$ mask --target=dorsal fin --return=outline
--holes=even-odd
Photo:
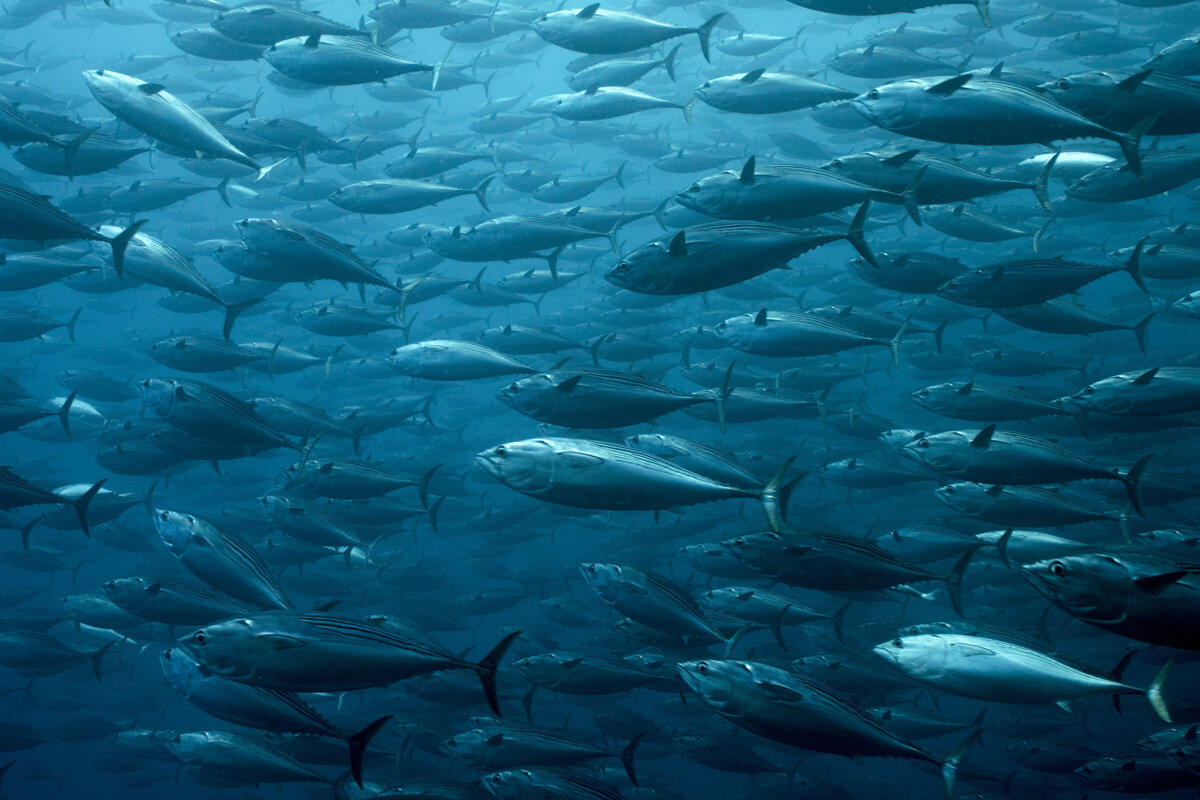
[[[577,18],[584,19],[588,19],[595,15],[595,13],[600,9],[600,3],[594,3],[582,9],[576,14]]]
[[[681,230],[673,237],[669,245],[668,254],[671,257],[682,257],[687,255],[686,236],[685,231]]]
[[[752,155],[746,161],[740,173],[739,180],[742,184],[751,185],[755,184],[755,177],[756,157]]]
[[[754,322],[755,326],[765,326],[767,323],[767,310],[764,308],[759,311],[755,317]]]
[[[927,93],[948,97],[961,88],[973,77],[969,73],[965,73],[944,80],[926,89]]]
[[[920,149],[911,149],[891,156],[883,160],[882,163],[891,167],[899,167],[906,163],[920,153]]]
[[[765,68],[760,68],[744,74],[740,80],[740,81],[748,84],[754,84],[765,72]]]
[[[992,438],[995,432],[995,425],[993,424],[981,430],[971,441],[971,446],[977,448],[986,449],[989,445]]]
[[[1154,368],[1150,369],[1140,375],[1133,381],[1133,385],[1144,386],[1149,384],[1153,379],[1159,370],[1159,366]]]

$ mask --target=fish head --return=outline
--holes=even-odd
[[[235,680],[253,675],[255,662],[261,657],[278,657],[278,651],[284,647],[293,649],[302,642],[294,637],[277,635],[272,631],[270,620],[265,621],[251,616],[229,619],[200,628],[180,638],[177,643],[207,673]]]
[[[547,419],[553,412],[559,392],[558,387],[562,382],[561,378],[557,380],[551,374],[537,374],[527,376],[515,381],[498,391],[496,397],[504,404],[524,415],[539,420]]]
[[[924,432],[914,429],[890,429],[879,434],[878,438],[886,446],[891,449],[898,450],[902,450],[906,445],[922,436]]]
[[[956,408],[955,400],[962,396],[958,390],[964,385],[960,383],[944,383],[924,387],[911,393],[911,397],[915,403],[928,410],[938,413],[942,413]]]
[[[128,76],[108,70],[97,69],[95,70],[84,70],[82,74],[89,89],[102,105],[118,105],[125,96],[135,81]]]
[[[556,682],[557,674],[566,667],[561,659],[557,658],[552,654],[547,653],[531,656],[514,661],[511,666],[532,683],[541,686],[551,685]]]
[[[424,366],[428,365],[440,355],[446,352],[446,347],[425,342],[420,342],[406,345],[393,349],[384,360],[402,374],[415,374]]]
[[[899,637],[875,646],[872,651],[901,672],[916,679],[935,679],[945,673],[947,660],[950,656],[950,639],[936,634],[922,634],[918,635]]]
[[[205,760],[205,753],[209,748],[210,740],[207,732],[198,731],[178,732],[164,742],[165,748],[177,759],[184,764],[193,765],[202,765]]]
[[[935,495],[937,499],[958,512],[970,516],[974,516],[984,512],[992,504],[993,498],[987,494],[988,487],[982,484],[966,482],[948,484],[935,490]]]
[[[683,662],[676,665],[677,672],[686,685],[709,706],[719,713],[727,709],[736,701],[739,693],[754,681],[753,668],[745,662],[737,661],[706,660]]]
[[[442,741],[438,746],[439,752],[451,758],[478,768],[484,767],[487,763],[488,750],[497,747],[500,743],[494,730],[490,732],[482,729],[474,729],[458,733]]]
[[[556,451],[552,443],[543,439],[532,439],[503,444],[480,452],[475,457],[475,463],[505,485],[522,492],[537,492],[553,487],[556,459]]]
[[[160,666],[165,678],[170,685],[187,696],[198,682],[202,681],[205,676],[203,669],[197,661],[184,650],[180,648],[170,648],[159,654]]]
[[[177,399],[177,392],[184,392],[183,388],[173,379],[148,378],[136,384],[144,406],[160,417],[168,417]]]
[[[584,563],[579,566],[579,570],[586,583],[607,603],[612,604],[618,600],[623,585],[628,583],[624,575],[624,570],[620,565],[593,563]]]
[[[1116,83],[1110,74],[1098,71],[1068,75],[1040,84],[1037,88],[1038,92],[1084,116],[1093,117],[1098,114],[1102,115],[1111,109],[1112,101],[1112,91]]]
[[[498,800],[519,800],[519,798],[561,796],[562,792],[551,792],[544,790],[539,790],[538,779],[533,771],[522,769],[513,769],[491,773],[484,776],[481,781],[486,789]]]
[[[737,349],[743,349],[758,336],[760,331],[765,330],[769,325],[755,325],[756,314],[750,313],[728,318],[717,324],[712,330],[726,344]],[[766,322],[770,322],[768,317]]]
[[[1133,405],[1133,397],[1139,387],[1132,384],[1138,374],[1128,374],[1110,377],[1090,384],[1072,395],[1052,401],[1053,404],[1059,407],[1080,412],[1090,411],[1108,414],[1121,414]]]
[[[125,608],[131,606],[135,606],[138,602],[147,592],[148,587],[152,585],[152,581],[142,577],[130,577],[106,581],[102,585],[102,589],[107,597],[120,607]]]
[[[1125,561],[1119,557],[1098,553],[1087,553],[1034,562],[1020,566],[1022,576],[1037,590],[1061,608],[1077,618],[1100,623],[1122,621],[1125,617],[1134,579]]]
[[[871,89],[849,101],[851,106],[863,116],[877,126],[888,130],[902,131],[913,126],[920,121],[926,102],[925,94],[928,87],[918,78],[898,81]]]
[[[781,536],[773,532],[765,531],[735,537],[722,541],[720,545],[746,567],[769,574],[780,566],[780,562],[786,555],[787,547]]]
[[[882,176],[887,174],[889,168],[882,163],[884,156],[874,152],[864,152],[834,158],[822,164],[819,168],[846,178],[871,185]]]
[[[906,457],[935,471],[944,474],[959,474],[970,465],[971,457],[971,440],[968,435],[957,430],[943,433],[923,435],[913,439],[901,449],[901,453]]]
[[[260,497],[256,501],[260,512],[266,520],[276,525],[282,524],[287,516],[290,506],[289,499],[276,495],[265,495]]]
[[[737,171],[726,170],[700,179],[675,195],[676,202],[685,207],[704,214],[719,217],[732,212],[738,204],[744,186]]]
[[[203,540],[205,523],[194,515],[162,509],[155,509],[152,516],[154,526],[162,541],[175,556],[181,557],[193,542]]]

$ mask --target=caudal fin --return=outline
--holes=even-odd
[[[364,756],[366,748],[372,738],[382,726],[392,719],[394,715],[386,715],[372,722],[358,732],[345,739],[349,748],[351,772],[358,786],[363,788],[362,773]]]
[[[874,267],[879,268],[878,262],[865,239],[864,234],[865,223],[867,219],[871,204],[869,197],[858,210],[852,220],[846,235],[847,240],[867,263]]]
[[[1141,120],[1126,133],[1118,137],[1117,141],[1130,169],[1137,178],[1144,180],[1145,176],[1143,172],[1140,149],[1143,135],[1154,126],[1163,112],[1159,111]]]
[[[1125,486],[1132,508],[1141,516],[1145,516],[1142,505],[1140,490],[1140,480],[1152,455],[1147,455],[1134,464],[1121,478]]]
[[[623,766],[632,784],[636,786],[638,785],[635,768],[634,757],[637,748],[647,733],[643,732],[635,736],[621,752],[619,755]]]
[[[112,250],[114,267],[119,277],[123,277],[124,260],[127,248],[130,242],[147,220],[138,220],[129,225],[125,230],[108,240]]]
[[[475,666],[490,708],[497,717],[502,717],[498,702],[498,694],[496,686],[496,674],[498,666],[504,655],[514,640],[521,635],[521,631],[515,631],[506,636],[479,662]]]
[[[476,186],[473,192],[483,209],[490,213],[490,209],[487,203],[485,192],[496,176],[492,175],[485,178]]]
[[[1040,171],[1037,177],[1031,187],[1039,203],[1045,211],[1052,212],[1052,208],[1048,192],[1048,181],[1053,169],[1057,162],[1061,154],[1061,150],[1052,155]]]
[[[240,314],[251,307],[263,302],[265,298],[252,298],[247,300],[225,306],[225,313],[222,330],[223,336],[226,341],[230,340],[232,330],[236,321]],[[271,372],[273,378],[273,357],[275,350],[272,351]]]
[[[105,478],[95,483],[82,495],[71,503],[74,508],[85,536],[90,537],[90,527],[88,521],[87,514],[89,505],[108,478]]]
[[[711,63],[709,42],[712,32],[716,25],[727,13],[721,12],[712,17],[696,29],[696,33],[698,37],[702,54],[706,62]]]
[[[61,424],[67,436],[71,438],[70,421],[69,413],[79,390],[76,389],[70,393],[57,412]]]
[[[761,492],[760,499],[770,530],[778,533],[782,527],[785,506],[788,499],[783,490],[784,479],[797,457],[793,456],[788,458]]]

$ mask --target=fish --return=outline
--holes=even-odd
[[[179,644],[209,673],[260,688],[296,692],[349,690],[384,685],[415,676],[445,669],[467,669],[477,672],[491,710],[500,717],[494,677],[501,658],[520,632],[509,633],[478,663],[467,661],[432,646],[402,637],[380,625],[324,614],[268,614],[237,618],[198,629],[180,639]]]

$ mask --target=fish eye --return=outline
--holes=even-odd
[[[507,456],[507,450],[504,446],[500,446],[496,448],[495,453],[497,456],[502,458]]]
[[[903,639],[897,638],[892,643],[894,647],[899,648],[903,648],[904,646]]]
[[[870,100],[878,100],[880,96],[878,90],[873,89],[868,92],[867,97]]]
[[[931,393],[930,392],[928,388],[927,388],[920,390],[918,393],[919,396],[927,396]]]
[[[927,439],[923,439],[918,442],[918,446],[922,448],[929,448],[930,445]]]
[[[1050,572],[1057,577],[1064,577],[1067,573],[1067,569],[1064,563],[1060,561],[1055,561],[1050,566]]]
[[[164,511],[160,514],[160,518],[164,521],[167,521],[169,517],[169,512]]]
[[[693,193],[700,191],[700,184],[694,183],[688,187],[688,191]]]
[[[1056,87],[1061,90],[1067,90],[1070,88],[1070,84],[1069,80],[1065,79],[1059,79],[1056,83]]]
[[[509,386],[509,390],[511,393],[515,393],[519,392],[519,385],[515,382]]]
[[[696,670],[699,674],[703,675],[707,675],[709,671],[708,666],[706,662],[700,662],[697,666]]]
[[[187,518],[190,524],[195,524],[196,521],[194,516],[190,515],[189,514]]]
[[[617,264],[614,271],[619,272],[625,272],[629,270],[629,266],[627,262],[623,260]]]
[[[1090,395],[1095,394],[1095,388],[1091,386],[1088,386],[1084,391],[1084,393]]]
[[[193,642],[200,644],[204,644],[206,640],[206,634],[202,631],[197,631],[192,638]]]
[[[831,167],[835,169],[841,169],[844,165],[841,159],[834,159],[830,164]]]

